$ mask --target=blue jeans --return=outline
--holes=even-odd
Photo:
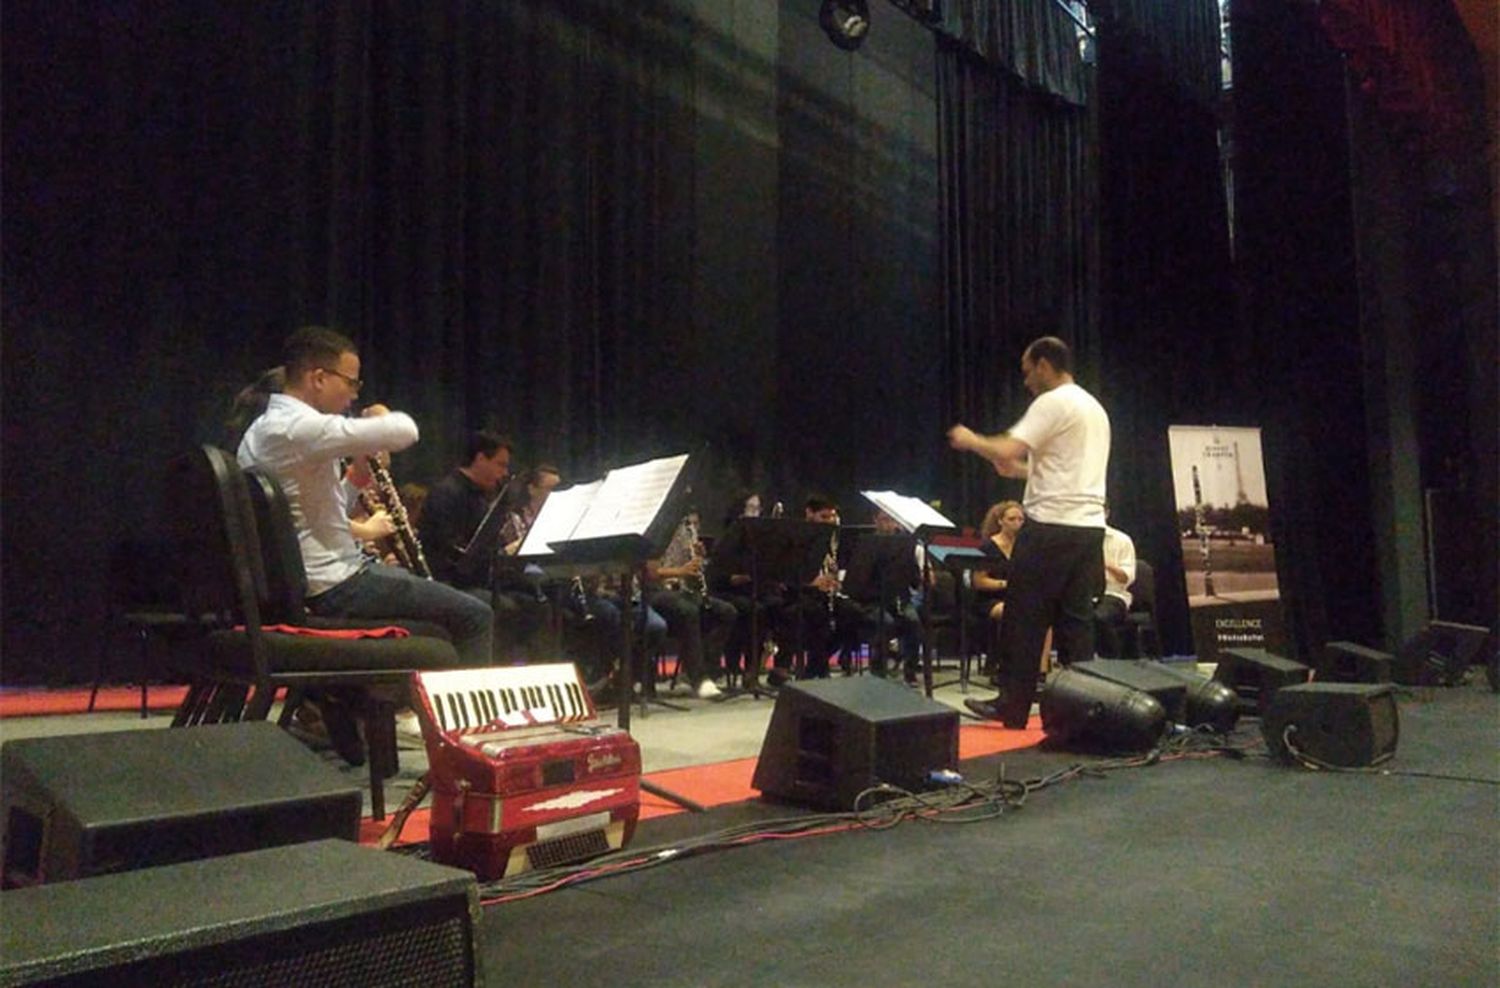
[[[461,661],[466,665],[486,666],[491,664],[492,610],[487,604],[446,584],[420,578],[403,569],[375,562],[333,588],[306,600],[307,611],[317,616],[388,620],[397,625],[404,618],[426,621],[444,627],[448,632]]]

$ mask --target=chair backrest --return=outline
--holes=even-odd
[[[259,538],[262,568],[265,576],[266,596],[261,600],[263,620],[268,623],[305,624],[307,620],[305,605],[307,579],[297,534],[286,495],[275,478],[254,468],[245,471],[245,483]]]
[[[1136,578],[1130,588],[1132,596],[1132,604],[1130,610],[1134,611],[1155,612],[1155,583],[1153,567],[1147,561],[1136,559]]]
[[[224,625],[244,625],[251,639],[256,676],[266,675],[264,652],[260,638],[260,602],[267,594],[258,538],[243,473],[226,451],[207,445],[171,460],[166,478],[174,543],[177,547],[178,587],[188,614],[214,614]]]

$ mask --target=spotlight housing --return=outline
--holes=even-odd
[[[820,26],[833,44],[843,50],[853,51],[862,44],[870,28],[870,16],[867,0],[823,0],[819,15]]]

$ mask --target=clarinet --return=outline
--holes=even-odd
[[[707,596],[707,570],[708,560],[703,552],[698,525],[688,521],[686,523],[689,553],[688,561],[698,560],[701,564],[698,572],[683,578],[683,588],[701,601]]]
[[[662,560],[666,566],[677,568],[686,566],[696,559],[702,559],[699,547],[697,526],[689,519],[685,518],[674,533],[673,538],[663,553]],[[669,588],[688,593],[701,601],[707,594],[706,575],[701,571],[695,574],[669,578],[663,582]]]
[[[829,548],[824,558],[820,575],[833,581],[833,588],[826,591],[826,603],[828,619],[828,624],[830,631],[836,629],[837,622],[836,609],[836,598],[841,594],[837,588],[838,572],[838,530],[837,523],[830,537]]]
[[[382,464],[377,456],[371,455],[366,460],[380,502],[391,518],[397,530],[393,538],[396,555],[403,567],[415,574],[426,579],[432,579],[432,574],[425,557],[421,543],[411,525],[404,505],[388,469]]]

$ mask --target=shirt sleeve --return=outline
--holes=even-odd
[[[1010,430],[1011,437],[1021,441],[1034,450],[1050,435],[1057,425],[1058,407],[1055,394],[1050,391],[1037,397],[1028,408],[1025,414]]]
[[[318,414],[302,416],[294,422],[288,434],[288,441],[307,459],[331,459],[348,456],[370,455],[379,452],[398,452],[416,443],[420,435],[414,421],[407,413],[391,412],[386,415],[362,418]]]

